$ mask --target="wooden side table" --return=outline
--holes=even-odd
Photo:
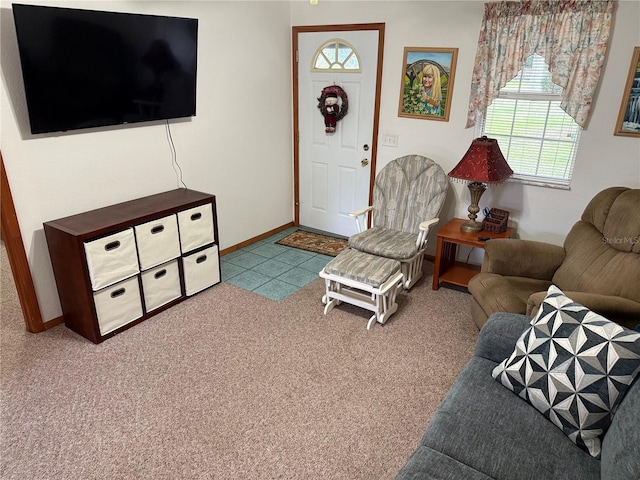
[[[479,237],[502,238],[511,238],[515,232],[516,228],[508,227],[506,231],[501,233],[493,233],[484,230],[476,233],[468,233],[461,230],[459,226],[467,220],[455,217],[436,232],[437,244],[432,290],[438,290],[441,281],[460,286],[467,287],[469,280],[481,270],[479,266],[456,261],[457,245],[463,245],[483,249],[485,241],[478,240]]]

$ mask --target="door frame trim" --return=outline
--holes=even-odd
[[[38,333],[43,331],[47,328],[42,319],[30,269],[14,204],[7,176],[1,151],[0,152],[0,165],[1,217],[0,228],[19,300],[27,332]]]
[[[373,127],[370,159],[371,163],[368,206],[372,203],[377,161],[379,119],[380,115],[380,103],[382,80],[382,71],[384,44],[385,23],[366,23],[364,24],[324,25],[306,26],[292,26],[292,33],[293,109],[293,154],[294,198],[294,223],[297,227],[300,223],[300,193],[299,170],[299,107],[298,96],[299,92],[298,53],[298,37],[299,33],[322,32],[353,31],[371,30],[378,31],[378,48]]]

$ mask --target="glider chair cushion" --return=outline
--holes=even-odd
[[[360,234],[351,237],[349,243],[352,248],[374,255],[388,258],[409,259],[415,256],[418,252],[418,247],[416,244],[417,234],[413,234],[394,230],[390,230],[383,227],[373,227]]]
[[[400,261],[402,269],[404,288],[410,289],[422,275],[422,262],[427,243],[429,228],[437,222],[440,211],[444,203],[448,187],[448,178],[440,166],[429,158],[419,155],[408,155],[393,160],[380,171],[376,178],[373,195],[373,205],[349,215],[355,217],[359,233],[350,237],[349,242],[351,248],[370,254]],[[371,228],[367,229],[366,215],[371,215]]]
[[[475,322],[480,329],[490,314],[497,312],[518,313],[533,316],[537,313],[550,285],[554,284],[575,301],[604,317],[631,328],[640,323],[640,221],[640,189],[631,189],[623,187],[613,187],[601,191],[590,201],[581,218],[570,230],[562,247],[528,240],[495,239],[485,243],[485,254],[481,273],[472,278],[468,287],[473,296],[471,312]]]

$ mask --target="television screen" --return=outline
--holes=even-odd
[[[122,13],[14,4],[13,10],[31,130],[34,134],[193,116],[196,112],[197,19]]]

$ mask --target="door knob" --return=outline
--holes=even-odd
[[[368,165],[369,164],[369,160],[366,158],[365,158],[361,160],[361,163],[363,167]]]
[[[370,150],[369,149],[369,145],[368,144],[364,144],[363,146],[363,150],[366,151]]]

